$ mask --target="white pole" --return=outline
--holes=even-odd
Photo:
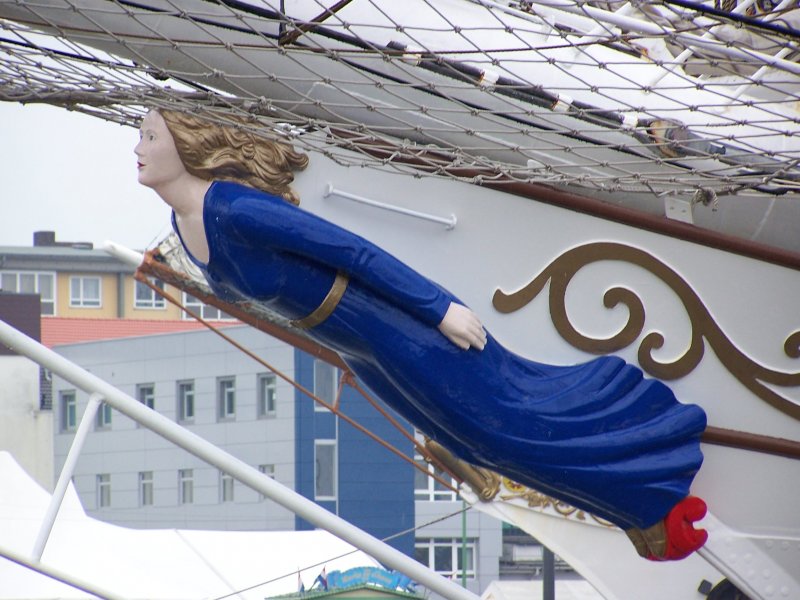
[[[100,394],[109,405],[177,445],[297,514],[301,517],[359,548],[384,564],[405,574],[431,590],[451,600],[478,600],[478,596],[423,566],[418,562],[284,486],[257,470],[132,398],[106,382],[38,343],[0,320],[0,340],[15,351],[28,357],[84,391]]]
[[[33,561],[39,561],[41,558],[74,471],[75,466],[98,409],[102,401],[102,396],[92,392],[80,423],[74,437],[46,512],[37,538],[34,545],[32,555]]]
[[[128,264],[134,268],[136,268],[141,265],[144,259],[144,255],[141,253],[130,249],[115,242],[106,239],[101,245],[102,249],[119,260]]]
[[[14,551],[0,546],[0,556],[17,564],[44,575],[74,588],[106,600],[124,600],[124,597],[118,595],[98,587],[57,569],[29,559]]]

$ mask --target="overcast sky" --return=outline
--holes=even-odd
[[[137,130],[62,109],[41,105],[25,105],[0,102],[0,245],[31,246],[34,230],[54,230],[58,241],[87,241],[98,244],[107,239],[135,249],[145,249],[161,239],[169,231],[169,212],[153,191],[138,184],[136,177],[136,162],[133,150],[138,138]]]

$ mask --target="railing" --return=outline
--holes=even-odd
[[[123,598],[118,595],[102,590],[73,578],[41,563],[40,559],[59,509],[76,461],[96,410],[102,401],[185,450],[295,513],[304,519],[361,549],[382,563],[407,575],[420,584],[450,600],[478,600],[477,596],[454,582],[442,577],[401,552],[370,535],[236,458],[162,415],[150,409],[118,389],[26,336],[3,321],[0,321],[0,341],[18,353],[27,357],[90,394],[90,402],[83,416],[51,501],[30,559],[26,559],[11,551],[0,548],[0,554],[13,561],[61,581],[104,598]]]
[[[457,217],[451,214],[450,216],[444,217],[421,212],[377,201],[341,190],[336,188],[330,183],[328,183],[323,194],[325,198],[332,196],[336,196],[354,201],[363,204],[412,217],[429,221],[445,225],[446,229],[450,230],[454,229],[457,223]]]

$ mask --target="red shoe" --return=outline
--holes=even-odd
[[[647,557],[651,560],[659,561],[672,560],[681,560],[704,545],[708,537],[706,530],[694,528],[693,524],[706,516],[707,508],[706,504],[700,497],[688,496],[672,508],[664,520],[666,539],[666,544],[663,555],[657,556],[652,554]]]

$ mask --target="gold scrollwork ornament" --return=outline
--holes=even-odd
[[[660,380],[673,380],[687,375],[697,367],[703,357],[706,340],[725,368],[754,395],[791,417],[800,420],[800,405],[772,390],[767,386],[792,387],[800,386],[800,372],[790,373],[772,370],[757,363],[739,350],[723,332],[693,288],[669,266],[643,250],[615,242],[598,242],[581,245],[565,252],[554,260],[532,281],[516,292],[506,293],[498,289],[493,296],[493,305],[501,314],[517,311],[536,298],[549,281],[550,286],[549,305],[552,322],[563,339],[578,349],[596,354],[605,354],[618,351],[634,343],[644,330],[645,310],[641,299],[631,290],[616,286],[606,291],[603,298],[604,306],[611,309],[622,303],[629,311],[628,321],[620,331],[608,338],[591,338],[582,334],[571,324],[566,309],[566,291],[576,273],[589,264],[604,261],[621,261],[639,266],[660,279],[674,292],[683,304],[691,324],[691,339],[687,352],[670,362],[660,362],[653,357],[653,352],[663,346],[664,338],[660,332],[649,332],[642,340],[638,349],[638,361],[644,371]],[[785,339],[783,351],[790,358],[800,358],[800,331],[795,331]]]

